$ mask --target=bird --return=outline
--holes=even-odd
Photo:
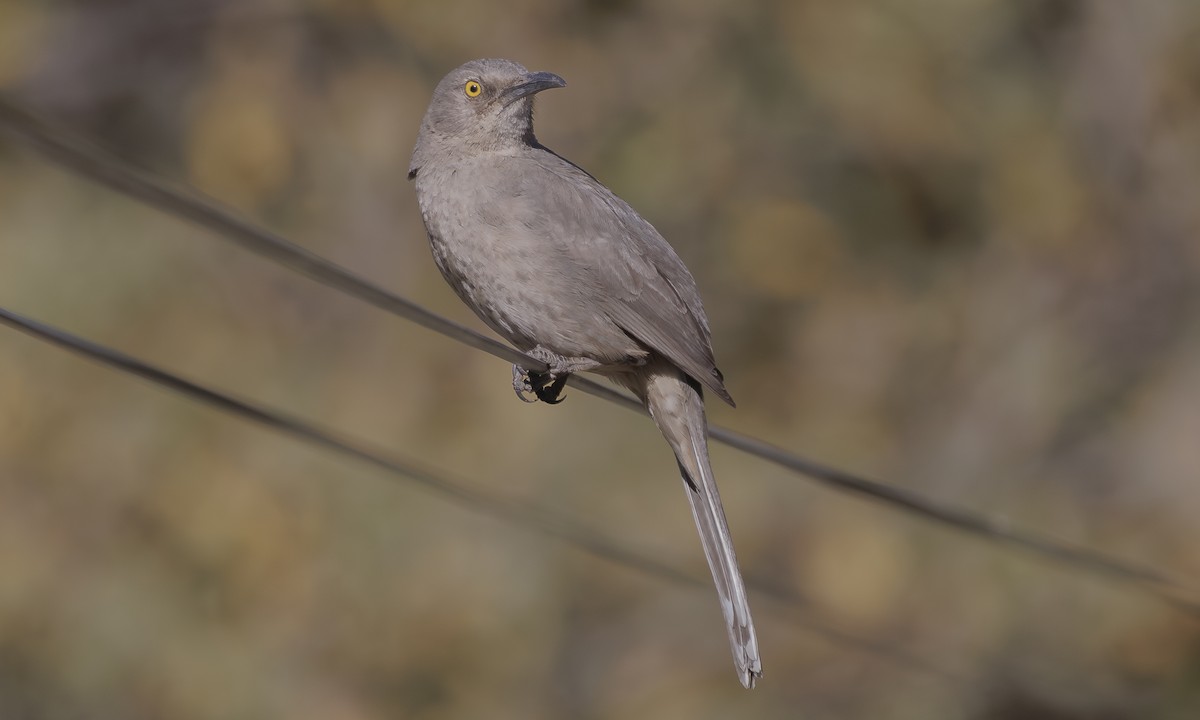
[[[715,363],[710,328],[694,278],[669,243],[647,220],[588,172],[539,143],[533,131],[533,96],[566,85],[565,79],[551,72],[532,72],[510,59],[483,59],[466,62],[438,82],[420,126],[409,169],[435,264],[454,292],[483,322],[525,354],[546,364],[544,371],[513,365],[513,389],[522,401],[556,403],[571,373],[594,372],[635,393],[673,451],[718,594],[739,681],[750,689],[762,675],[761,659],[746,592],[709,457],[703,392],[705,388],[733,407],[734,402]]]

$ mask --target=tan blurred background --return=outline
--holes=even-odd
[[[716,352],[739,409],[713,404],[710,418],[806,455],[1008,521],[1015,527],[1154,565],[1200,588],[1200,4],[1190,0],[755,0],[416,2],[396,0],[0,0],[0,87],[159,175],[193,185],[258,222],[405,296],[478,328],[431,264],[406,167],[418,124],[435,81],[466,59],[498,55],[565,76],[570,87],[539,96],[538,137],[626,197],[671,240],[696,275],[713,324]],[[713,458],[747,575],[806,597],[800,609],[752,592],[767,676],[752,694],[736,684],[713,592],[668,583],[460,507],[368,467],[246,423],[0,328],[0,719],[750,718],[1111,720],[1200,717],[1200,624],[1141,592],[1015,554],[829,490],[718,446]],[[701,577],[706,571],[669,452],[648,421],[572,390],[560,407],[522,405],[512,396],[507,365],[291,274],[193,227],[82,181],[8,141],[0,142],[0,303],[220,388],[269,403],[507,495],[529,500]],[[811,632],[822,626],[923,659],[939,672]]]

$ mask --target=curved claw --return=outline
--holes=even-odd
[[[557,372],[553,370],[545,372],[536,372],[528,371],[515,363],[512,367],[513,389],[519,399],[527,403],[533,403],[539,400],[548,404],[557,404],[562,402],[562,391],[570,375],[570,372]],[[527,397],[532,394],[533,398]]]
[[[570,374],[563,374],[556,377],[550,376],[544,376],[531,377],[531,381],[538,380],[542,382],[534,382],[535,386],[533,391],[538,399],[548,404],[559,404],[563,401],[562,391]],[[546,380],[549,380],[554,377],[547,385]]]
[[[517,364],[512,365],[513,385],[514,392],[521,401],[527,403],[534,403],[540,397],[534,387],[527,372]],[[534,393],[536,397],[530,398],[525,395],[528,393]]]

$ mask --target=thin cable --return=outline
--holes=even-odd
[[[573,521],[530,504],[468,485],[417,461],[391,456],[344,438],[292,416],[188,380],[120,352],[0,307],[0,321],[37,339],[109,367],[140,378],[236,416],[374,466],[400,478],[407,479],[459,505],[520,527],[528,527],[591,554],[674,584],[696,588],[709,588],[711,583],[650,556],[622,546],[598,534],[581,529]],[[789,612],[789,620],[834,643],[879,656],[899,664],[952,681],[965,681],[965,676],[881,641],[864,638],[814,620],[800,618]],[[786,607],[808,611],[808,603],[794,591],[774,583],[764,583],[748,578],[748,587]]]
[[[472,347],[534,370],[545,371],[547,365],[458,323],[435,314],[402,297],[383,289],[275,234],[258,227],[193,190],[173,186],[161,179],[137,169],[77,136],[53,127],[19,107],[0,94],[0,126],[21,139],[39,153],[77,174],[167,213],[188,220],[211,230],[242,248],[262,256],[328,286]]]
[[[469,346],[533,370],[545,370],[547,366],[491,338],[430,311],[237,216],[194,190],[176,187],[125,162],[93,144],[36,116],[0,94],[0,129],[20,139],[47,158],[84,177],[165,212],[195,222],[240,246],[319,282]],[[1162,572],[1142,564],[1111,557],[1097,551],[1032,536],[1009,528],[1007,523],[935,501],[913,491],[877,482],[813,462],[770,444],[715,425],[709,433],[717,441],[809,477],[835,489],[867,497],[904,512],[996,543],[1016,548],[1075,569],[1139,586],[1192,614],[1200,615],[1200,601],[1195,593]],[[645,409],[632,397],[589,379],[573,375],[568,384],[584,392],[643,413]]]

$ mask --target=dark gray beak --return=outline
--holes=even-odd
[[[504,90],[500,94],[499,99],[504,105],[508,105],[520,99],[548,89],[566,87],[566,81],[558,75],[548,72],[533,72],[525,75],[520,81]]]

